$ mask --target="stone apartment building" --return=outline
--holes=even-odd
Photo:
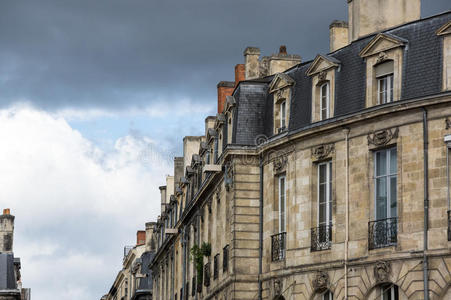
[[[235,66],[235,82],[219,82],[218,87],[218,115],[205,119],[205,135],[184,137],[183,156],[174,158],[174,173],[161,188],[161,215],[153,226],[149,243],[155,245],[155,255],[148,265],[152,271],[153,299],[164,300],[215,299],[301,299],[316,300],[347,299],[451,299],[451,237],[449,177],[451,136],[451,11],[420,20],[420,0],[348,0],[349,21],[333,21],[330,27],[330,53],[317,55],[313,60],[302,62],[300,56],[287,54],[285,46],[277,54],[261,58],[259,48],[248,47],[244,52],[244,64]]]
[[[10,213],[10,209],[4,209],[2,215],[0,215],[0,300],[31,300],[31,294],[30,289],[22,288],[21,273],[20,274],[21,266],[20,258],[14,256],[13,250],[14,234],[14,223],[15,217]]]
[[[118,273],[108,293],[101,298],[101,300],[152,300],[152,274],[148,267],[155,253],[155,246],[152,240],[153,230],[154,223],[150,222],[146,224],[146,231],[141,230],[137,232],[137,241],[135,246],[124,246],[123,268]]]

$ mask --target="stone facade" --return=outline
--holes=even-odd
[[[334,22],[330,29],[332,53],[319,55],[313,60],[299,65],[300,59],[291,59],[281,47],[282,62],[260,57],[260,49],[251,47],[245,49],[244,80],[236,82],[232,94],[218,93],[218,116],[206,118],[204,136],[184,138],[183,157],[175,158],[174,177],[162,188],[162,214],[153,227],[156,253],[149,265],[153,275],[153,298],[158,300],[221,299],[309,299],[451,299],[451,244],[449,187],[451,134],[451,95],[448,90],[447,76],[450,72],[448,46],[451,12],[418,21],[419,0],[408,7],[402,0],[383,0],[371,19],[366,15],[373,7],[369,0],[348,0],[352,13],[349,22],[350,39],[346,41],[346,22]],[[407,11],[397,18],[389,9],[403,6]]]

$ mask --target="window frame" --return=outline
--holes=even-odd
[[[287,222],[286,214],[287,216],[286,205],[286,176],[287,175],[283,174],[279,176],[278,177],[278,184],[279,188],[278,193],[278,206],[279,214],[278,227],[279,233],[281,233],[286,232],[287,226]],[[283,196],[283,214],[282,211],[282,203],[281,199]],[[281,187],[283,181],[283,192]],[[283,225],[282,222],[282,216],[283,218]]]
[[[332,179],[332,170],[333,172],[332,165],[332,161],[328,160],[317,164],[317,222],[317,226],[319,227],[323,225],[328,226],[332,224],[332,192],[333,186]],[[326,185],[326,202],[325,200],[326,208],[326,213],[325,218],[326,218],[325,222],[320,222],[320,191],[321,185]],[[322,184],[320,174],[322,166],[326,166],[326,181]]]
[[[279,110],[280,114],[280,129],[283,130],[287,127],[286,122],[286,99],[285,99],[280,102],[280,106]]]
[[[373,152],[374,171],[373,169],[374,187],[374,218],[377,222],[377,220],[381,220],[398,217],[398,190],[397,192],[398,185],[398,159],[397,146],[387,148],[378,150]],[[378,211],[377,206],[378,202],[378,198],[377,194],[378,190],[378,179],[382,179],[380,178],[385,178],[386,204],[386,214],[385,218],[378,217]],[[396,215],[392,216],[391,209],[391,181],[392,177],[396,177]],[[385,163],[386,171],[384,175],[377,175],[378,168],[377,154],[382,152],[386,152]],[[396,155],[396,172],[392,173],[390,172],[391,166],[391,162],[392,150]]]
[[[320,111],[319,115],[320,119],[320,121],[330,118],[330,82],[328,81],[326,81],[319,86],[319,91]],[[323,91],[323,87],[326,87],[326,93],[325,97],[326,101],[326,107],[324,108],[323,105],[323,96],[324,98]],[[327,116],[323,117],[323,112],[325,109],[326,113],[326,115]]]
[[[394,75],[395,74],[391,73],[383,76],[377,77],[376,76],[377,84],[377,105],[391,103],[394,101],[394,92],[393,88],[394,82]],[[383,91],[381,88],[383,82],[384,84],[385,89]],[[386,97],[381,97],[381,95],[383,95]]]

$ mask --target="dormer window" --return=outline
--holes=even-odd
[[[407,44],[407,41],[391,34],[383,33],[385,34],[379,34],[369,42],[369,44],[360,52],[360,56],[366,60],[366,106],[369,107],[382,104],[390,103],[399,100],[401,96],[402,76],[403,52],[402,47]]]
[[[439,28],[436,33],[438,36],[442,38],[442,61],[443,59],[442,66],[442,90],[444,91],[451,90],[451,54],[450,56],[451,50],[451,21],[449,21]]]
[[[274,76],[274,78],[270,84],[269,93],[273,95],[274,106],[273,107],[274,114],[273,115],[273,133],[278,134],[284,132],[288,128],[290,111],[291,88],[295,82],[289,75],[283,73],[279,73]]]
[[[334,109],[335,75],[340,69],[341,63],[333,57],[326,55],[318,55],[312,63],[307,71],[307,76],[312,77],[312,122],[316,122],[328,119],[333,117]]]
[[[321,98],[320,106],[320,110],[321,120],[324,120],[330,117],[330,91],[329,82],[325,82],[327,83],[323,83],[320,87],[320,100]]]

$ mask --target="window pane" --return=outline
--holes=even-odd
[[[279,232],[284,232],[285,230],[285,213],[286,209],[285,204],[285,177],[280,177],[279,180],[279,213],[280,225]]]
[[[397,152],[396,148],[390,150],[390,174],[396,174],[397,172]]]
[[[386,158],[387,154],[386,151],[380,151],[376,153],[376,176],[379,176],[386,175],[387,171],[386,170],[386,165],[387,163]]]
[[[320,203],[319,206],[319,225],[325,224],[326,222],[326,204],[324,203]]]
[[[319,164],[319,182],[322,183],[326,183],[326,166],[325,164],[321,164],[320,166]]]
[[[390,90],[389,88],[390,96],[389,101],[392,102],[393,102],[393,75],[391,75],[389,76],[390,86]]]
[[[381,178],[377,178],[376,181],[376,219],[378,220],[387,218],[387,200],[386,179],[387,178],[383,177]]]
[[[319,203],[325,203],[326,201],[326,185],[324,184],[320,184],[319,189]]]
[[[390,179],[390,217],[397,217],[397,178],[396,176],[392,176]]]

